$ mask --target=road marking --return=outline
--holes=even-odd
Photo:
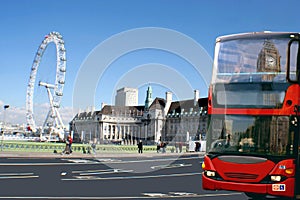
[[[77,165],[88,164],[92,164],[90,163],[0,163],[0,166],[53,166],[68,165]]]
[[[75,163],[89,163],[87,164],[94,163],[98,163],[98,162],[90,160],[84,159],[62,159],[60,160],[64,160]]]
[[[91,175],[97,175],[106,174],[121,173],[126,173],[133,172],[133,170],[129,170],[117,169],[111,169],[109,170],[97,172],[83,172],[79,174],[80,176]]]
[[[18,179],[33,178],[37,178],[40,176],[34,175],[34,173],[27,172],[25,173],[0,173],[0,179]]]
[[[185,197],[192,198],[203,198],[210,197],[227,196],[242,195],[242,193],[231,193],[211,194],[200,194],[185,192],[170,192],[166,194],[164,193],[143,193],[141,194],[150,197],[155,197],[172,198],[181,198]]]
[[[192,164],[187,164],[182,163],[178,164],[164,165],[152,166],[151,169],[163,169],[176,168],[185,167],[192,166]]]
[[[198,194],[186,192],[169,192],[169,194],[177,196],[193,196]]]
[[[88,200],[95,199],[101,200],[118,199],[147,199],[160,198],[157,196],[158,197],[152,196],[121,196],[111,197],[113,196],[105,197],[98,197],[90,196],[92,197],[82,196],[67,196],[69,197],[63,196],[62,197],[56,196],[57,197],[49,196],[24,196],[26,197],[20,196],[0,196],[0,199],[63,199],[67,200],[84,199],[90,199]],[[191,198],[200,198],[224,196],[229,196],[242,195],[242,193],[223,193],[219,194],[197,194],[194,196],[188,197]],[[166,199],[171,198],[180,198],[182,197],[175,196],[171,196],[165,195],[167,196],[161,196]]]
[[[117,180],[134,179],[140,179],[155,178],[172,177],[189,176],[200,175],[203,173],[198,173],[198,172],[196,173],[191,173],[173,174],[163,174],[157,175],[139,176],[131,176],[107,177],[95,177],[91,179],[91,177],[90,176],[88,180]],[[62,179],[60,180],[67,181],[72,181],[83,180],[87,180],[83,178],[85,177],[83,176],[79,178],[81,179],[75,178],[70,178]]]
[[[32,175],[35,173],[27,172],[29,173],[26,172],[24,173],[0,173],[0,176],[16,176],[21,175],[19,176],[24,175],[24,176],[27,175]]]
[[[200,159],[204,157],[205,156],[202,156],[198,157],[190,157],[184,158],[180,157],[172,158],[162,158],[156,159],[140,160],[135,160],[123,161],[125,160],[121,161],[115,160],[116,161],[112,162],[113,164],[126,163],[132,163],[147,162],[152,162],[167,161],[185,160],[198,159]],[[105,161],[104,163],[106,163]]]
[[[151,197],[162,197],[167,196],[167,194],[159,193],[142,193],[143,195]]]
[[[146,196],[157,197],[191,197],[199,195],[195,193],[183,192],[169,192],[168,194],[160,193],[141,193]]]
[[[63,176],[67,175],[67,172],[61,172],[61,176]]]
[[[116,159],[102,158],[98,159],[96,159],[97,161],[102,162],[122,162],[122,160]]]
[[[6,176],[0,177],[0,179],[19,179],[34,178],[39,178],[39,176],[37,175],[33,175],[35,176]]]
[[[0,166],[53,166],[68,165],[72,165],[91,164],[95,164],[99,163],[99,158],[98,161],[94,161],[86,162],[85,161],[81,162],[74,162],[66,163],[68,162],[62,163],[52,163],[54,162],[48,163],[29,163],[31,162],[25,163],[0,163]],[[172,158],[151,159],[147,160],[136,160],[128,161],[116,160],[110,159],[112,160],[107,159],[103,159],[107,161],[103,162],[100,162],[101,163],[107,163],[118,164],[131,163],[146,162],[150,162],[169,161],[184,160],[197,159],[201,159],[203,158],[202,154],[201,156],[195,157],[190,157],[184,158],[180,157]],[[71,159],[66,159],[64,158],[60,160],[69,160]],[[93,158],[96,160],[98,159]]]
[[[104,172],[112,170],[113,169],[104,169],[102,170],[86,170],[72,171],[72,173],[78,173],[91,172]]]
[[[83,173],[84,175],[84,173],[88,174],[91,173],[89,174],[95,173],[95,174],[99,173],[99,174],[103,173],[103,174],[111,172],[117,173],[124,172],[132,172],[133,170],[116,169],[104,169],[102,170],[84,170],[76,171],[72,171],[72,173],[80,173],[78,174]]]

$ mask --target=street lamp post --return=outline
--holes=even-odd
[[[10,108],[9,107],[9,105],[4,105],[4,109],[3,120],[3,126],[1,131],[2,133],[1,149],[1,151],[3,151],[3,147],[4,133],[4,126],[6,129],[6,109]]]

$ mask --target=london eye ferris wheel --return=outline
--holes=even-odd
[[[26,101],[26,113],[27,129],[33,132],[37,132],[37,128],[34,116],[34,104],[33,100],[35,87],[39,86],[47,88],[47,92],[49,101],[49,110],[41,131],[43,132],[46,129],[50,130],[50,134],[56,132],[62,140],[65,127],[63,123],[60,115],[58,111],[61,101],[63,94],[63,90],[65,82],[66,64],[66,52],[63,39],[60,33],[56,32],[51,32],[45,36],[37,51],[32,65],[31,70],[29,81],[27,88]],[[56,72],[55,79],[54,83],[45,82],[39,81],[37,85],[36,78],[39,66],[41,62],[44,53],[49,43],[54,43],[56,47]]]

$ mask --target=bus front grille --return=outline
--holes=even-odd
[[[242,180],[246,179],[251,180],[257,179],[259,175],[255,174],[239,173],[231,172],[228,172],[224,173],[225,176],[229,178],[240,179],[244,179]]]

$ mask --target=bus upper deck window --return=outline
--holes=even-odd
[[[291,82],[297,82],[298,80],[298,73],[299,73],[297,69],[297,62],[299,58],[300,60],[299,49],[299,44],[300,40],[294,39],[292,39],[289,43],[288,51],[287,68],[287,80],[289,80]]]

